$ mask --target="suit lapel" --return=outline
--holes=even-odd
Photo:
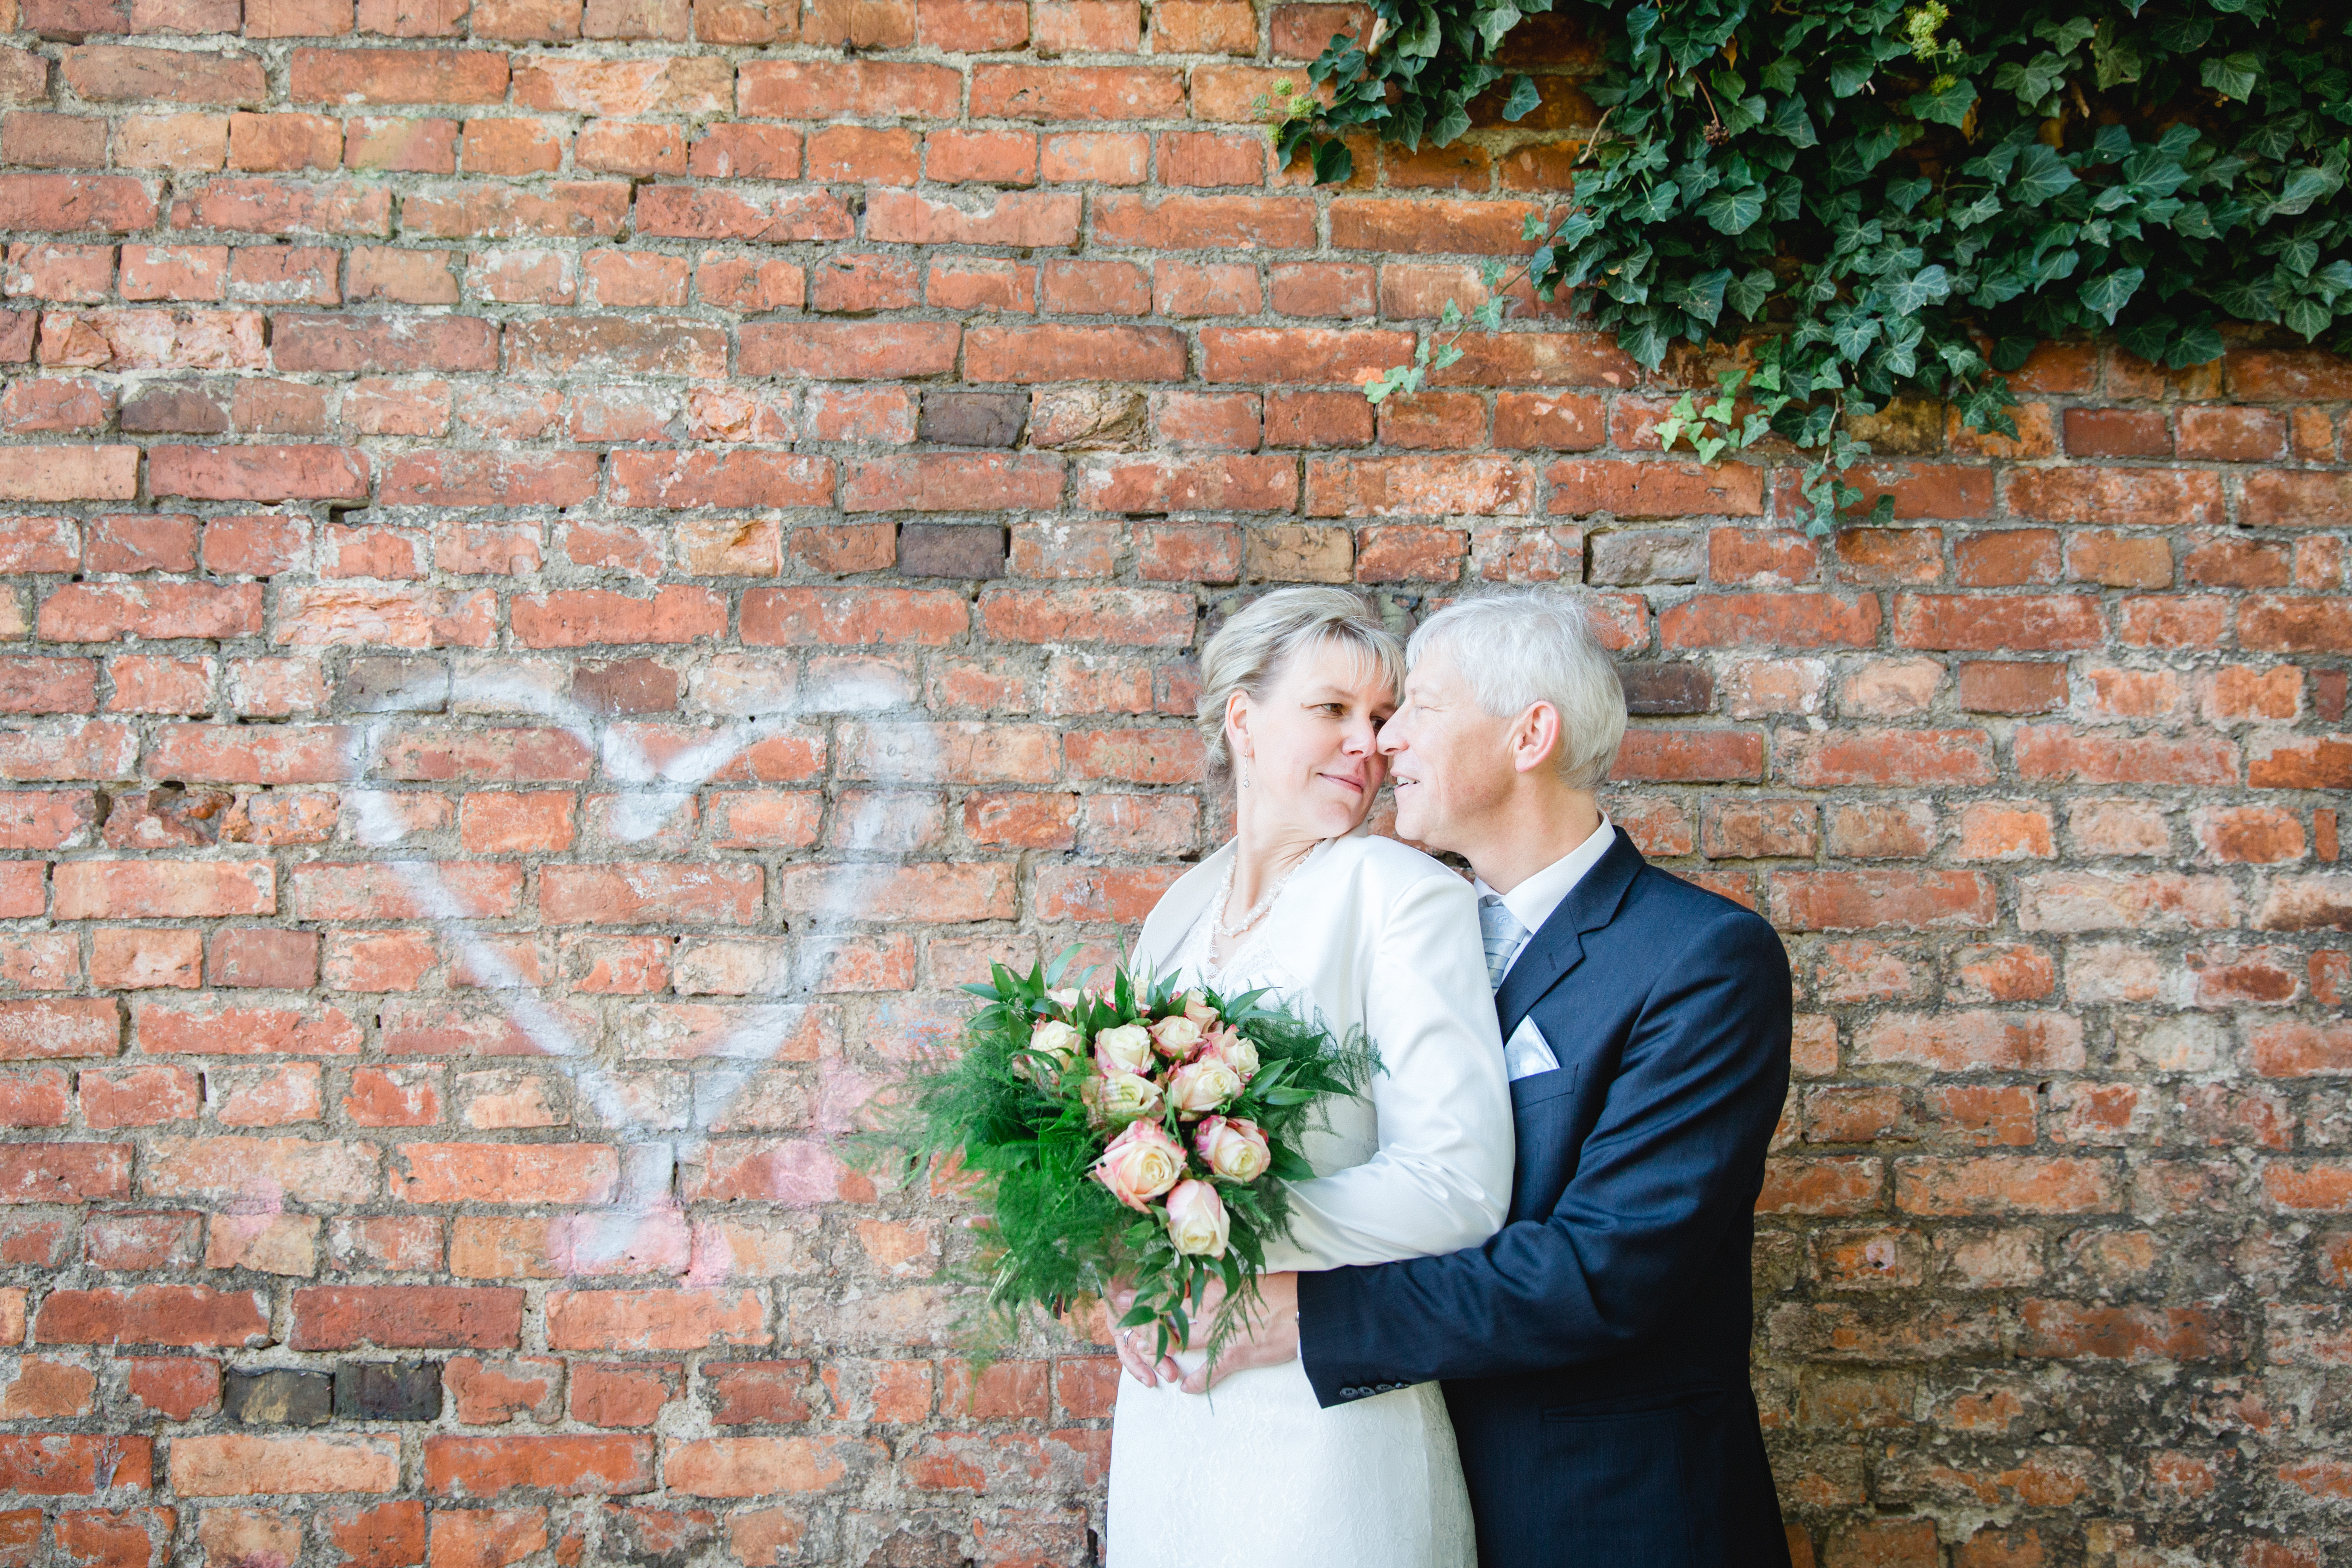
[[[1602,928],[1610,922],[1636,873],[1645,862],[1627,835],[1616,828],[1614,842],[1595,865],[1581,878],[1533,936],[1505,978],[1496,998],[1502,1036],[1507,1041],[1534,1005],[1553,988],[1584,956],[1580,933]]]

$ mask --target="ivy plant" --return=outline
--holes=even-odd
[[[1673,345],[1769,340],[1772,388],[1754,399],[1773,429],[1815,457],[1805,483],[1818,532],[1860,493],[1840,477],[1862,451],[1844,424],[1905,392],[1950,400],[1970,427],[2015,436],[2005,379],[2042,338],[2100,331],[2145,359],[2178,368],[2217,357],[2223,321],[2273,324],[2306,341],[2352,350],[2352,12],[2338,0],[2068,0],[1948,9],[1930,0],[1568,0],[1561,9],[1604,44],[1603,68],[1581,89],[1603,113],[1573,174],[1573,199],[1555,224],[1529,219],[1523,272],[1546,301],[1564,289],[1639,363],[1654,370]],[[1506,78],[1495,57],[1514,25],[1552,0],[1371,0],[1376,20],[1365,37],[1336,37],[1308,71],[1328,100],[1286,92],[1276,133],[1285,160],[1307,152],[1321,182],[1347,179],[1352,161],[1339,133],[1364,130],[1412,149],[1467,134],[1482,96],[1515,121],[1541,101],[1532,77]],[[1414,390],[1460,353],[1449,338],[1366,388],[1376,398]],[[1471,313],[1448,307],[1446,328],[1499,327],[1503,301],[1493,296]],[[1489,290],[1507,286],[1501,266],[1488,265]]]

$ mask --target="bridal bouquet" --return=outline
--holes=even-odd
[[[1139,1298],[1120,1326],[1158,1325],[1160,1355],[1188,1339],[1212,1279],[1223,1288],[1207,1342],[1212,1358],[1257,1294],[1266,1243],[1287,1234],[1288,1206],[1282,1180],[1313,1173],[1297,1145],[1326,1096],[1360,1094],[1379,1062],[1360,1030],[1345,1040],[1249,993],[1231,998],[1117,969],[1102,990],[1059,986],[1067,954],[1023,976],[995,963],[990,983],[964,987],[990,1003],[968,1022],[957,1057],[911,1078],[890,1142],[912,1158],[951,1157],[977,1176],[985,1215],[986,1314],[1008,1331],[1029,1307],[1059,1314],[1076,1298],[1101,1295],[1115,1278],[1133,1284]]]

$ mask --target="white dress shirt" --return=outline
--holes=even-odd
[[[1614,826],[1604,812],[1601,816],[1599,827],[1568,854],[1516,885],[1510,891],[1499,894],[1481,879],[1474,880],[1474,890],[1479,897],[1496,896],[1527,932],[1505,966],[1505,975],[1524,952],[1529,941],[1568,895],[1614,843]]]

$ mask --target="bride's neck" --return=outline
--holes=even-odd
[[[1254,822],[1250,813],[1236,814],[1235,853],[1229,918],[1236,917],[1244,910],[1252,909],[1282,878],[1294,870],[1322,840],[1307,829],[1291,826],[1277,827]]]

